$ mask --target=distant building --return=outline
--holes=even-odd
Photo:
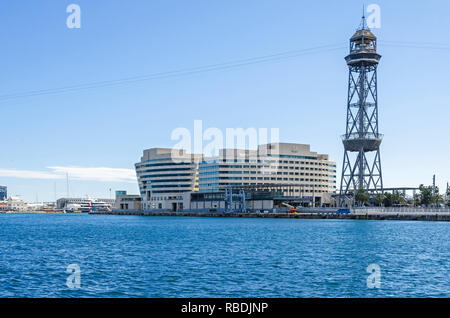
[[[172,157],[172,149],[164,148],[152,148],[144,151],[140,162],[135,164],[142,201],[142,208],[145,210],[183,210],[183,194],[198,190],[198,165],[202,158],[202,155],[187,154],[184,150],[176,150],[177,155],[175,160]]]
[[[38,211],[51,211],[55,209],[55,202],[39,202],[35,203],[26,203],[25,206],[25,211],[33,211],[31,212]]]
[[[142,204],[141,206],[142,199],[140,195],[120,195],[116,197],[116,199],[114,209],[117,210],[141,210],[142,208]]]
[[[115,191],[115,195],[116,201],[119,196],[127,195],[127,191],[123,190],[119,190]]]
[[[7,200],[7,210],[10,211],[24,211],[25,207],[25,202],[18,197],[9,197]]]
[[[7,187],[5,186],[0,186],[0,201],[4,201],[6,200],[8,196],[7,195]]]
[[[329,155],[310,152],[310,145],[283,143],[275,143],[266,145],[260,145],[257,150],[227,149],[221,150],[218,156],[213,158],[205,158],[201,155],[188,154],[181,150],[176,160],[172,160],[172,149],[156,148],[145,150],[140,162],[135,165],[142,199],[142,209],[147,210],[162,210],[179,211],[193,208],[192,200],[196,201],[194,207],[198,206],[197,202],[214,197],[211,201],[222,198],[226,188],[230,186],[236,189],[242,188],[254,193],[255,208],[259,208],[260,203],[271,208],[276,204],[283,203],[284,198],[288,199],[299,204],[308,204],[316,206],[331,205],[331,195],[336,192],[336,163],[329,160]],[[271,203],[261,203],[255,187],[270,191],[276,190]],[[214,192],[215,196],[201,195]],[[202,208],[208,208],[201,202]],[[269,200],[266,196],[263,201]]]
[[[121,190],[117,190],[119,191],[115,191],[115,202],[114,209],[117,210],[142,210],[142,199],[140,195],[129,195],[128,196],[127,191]]]
[[[286,143],[275,143],[277,144],[260,145],[256,151],[232,149],[230,157],[230,150],[222,150],[217,158],[211,158],[201,162],[199,169],[199,192],[215,192],[224,190],[227,185],[240,186],[271,185],[275,187],[286,185],[283,195],[289,196],[320,197],[324,194],[336,192],[336,163],[329,160],[329,155],[310,152],[310,145]]]

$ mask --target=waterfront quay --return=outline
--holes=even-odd
[[[297,213],[291,213],[279,211],[275,212],[252,212],[198,211],[184,211],[180,212],[158,211],[143,211],[119,210],[106,212],[89,212],[92,214],[151,216],[155,217],[162,216],[185,217],[220,217],[243,218],[276,218],[299,219],[326,219],[349,220],[386,220],[409,221],[450,221],[450,209],[430,208],[426,209],[420,208],[355,208],[347,210],[341,210],[337,208],[309,208]]]

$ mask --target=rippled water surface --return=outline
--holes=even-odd
[[[450,250],[449,237],[450,223],[424,222],[309,220],[157,217],[76,215],[37,215],[1,214],[0,222],[0,297],[450,297]],[[81,270],[81,289],[70,290],[66,284],[67,276],[66,269],[69,264],[77,264]],[[379,264],[381,271],[381,289],[367,288],[367,267],[371,264]]]

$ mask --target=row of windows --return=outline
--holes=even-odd
[[[175,185],[171,184],[173,185],[151,185],[146,189],[157,189],[174,188],[191,188],[191,186],[190,184],[184,185]]]
[[[160,194],[161,193],[184,193],[189,191],[187,190],[154,190],[156,191],[152,191],[152,193]]]
[[[208,181],[213,181],[234,180],[254,180],[275,181],[295,181],[306,182],[311,181],[315,182],[336,183],[336,181],[330,181],[327,179],[321,179],[299,178],[280,178],[270,177],[272,178],[266,177],[222,177],[220,178],[211,178],[199,179],[201,184]]]
[[[158,180],[150,180],[141,182],[144,184],[147,183],[173,183],[186,182],[190,182],[193,180],[191,179],[160,179]]]
[[[271,165],[278,164],[283,164],[302,165],[306,165],[323,166],[328,168],[331,167],[335,167],[337,166],[325,163],[314,162],[292,161],[271,161],[265,160],[264,163],[269,164],[273,164]],[[261,166],[251,165],[233,165],[229,164],[209,165],[205,165],[205,163],[201,163],[200,166],[200,170],[208,170],[220,168],[261,168]],[[258,161],[258,163],[263,163],[263,162]]]
[[[159,196],[155,197],[151,197],[150,201],[154,201],[171,200],[182,200],[183,198],[183,196]]]
[[[193,162],[188,161],[186,162],[170,162],[160,163],[148,164],[138,163],[136,164],[136,168],[144,168],[153,167],[168,166],[172,167],[181,166],[192,166],[193,164]]]
[[[151,162],[162,161],[173,161],[173,158],[171,157],[168,157],[164,158],[158,158],[147,160],[141,161],[141,163]],[[186,160],[188,160],[187,158]]]
[[[181,173],[177,174],[169,174],[151,175],[145,175],[139,176],[142,178],[149,178],[166,177],[185,177],[192,176],[192,174],[186,173]]]
[[[150,169],[139,171],[139,173],[143,173],[160,172],[167,172],[172,171],[176,172],[181,171],[189,171],[193,169],[189,168],[177,168],[159,169]]]
[[[132,201],[130,202],[135,201],[141,201],[141,198],[122,198],[121,201],[122,201],[126,202],[125,201],[129,202]]]
[[[278,155],[279,158],[283,158],[298,159],[302,159],[317,160],[317,157],[305,156],[289,155]],[[266,156],[272,157],[271,153]]]
[[[225,159],[214,159],[210,160],[206,160],[201,162],[203,164],[207,164],[223,162],[247,163],[277,162],[278,160],[281,164],[282,160],[272,159],[268,159],[270,160],[265,159],[261,160],[261,159],[255,160],[257,159],[233,159],[229,160]],[[143,163],[163,161],[174,161],[172,157],[166,158],[160,158],[141,161],[135,165],[140,165],[145,167],[152,166],[160,165],[181,164],[190,164],[193,162],[186,158],[182,159],[187,161],[180,163],[176,162],[168,163],[159,163],[147,165],[143,165]],[[274,156],[268,153],[267,157],[275,158],[292,159],[298,159],[313,160],[315,161],[320,160],[316,157],[308,156],[282,155]],[[336,167],[336,164],[330,164],[331,167]],[[294,161],[289,161],[289,163],[294,163]],[[288,161],[283,161],[284,163],[288,163]],[[295,162],[298,163],[298,161]]]
[[[199,176],[215,175],[219,174],[219,171],[215,170],[217,171],[203,172],[199,172]]]
[[[306,192],[311,191],[311,193],[314,189],[314,192],[329,192],[326,190],[322,190],[318,188],[324,188],[328,189],[329,188],[324,186],[320,186],[309,184],[305,184],[307,185],[303,185],[300,187],[292,188],[291,190],[285,189],[281,191],[286,192],[293,192],[291,191],[300,192]],[[208,191],[212,190],[209,188],[214,187],[217,189],[221,188],[220,187],[220,185],[216,183],[210,183],[201,188],[202,190],[200,191]],[[230,183],[230,185],[235,186],[240,186],[245,185],[247,184],[241,183]],[[336,188],[334,186],[330,188]]]
[[[216,170],[220,167],[217,165],[213,165],[209,166],[203,165],[201,164],[199,167],[200,172],[202,170]]]
[[[334,177],[327,174],[313,173],[311,173],[287,172],[278,172],[276,173],[261,173],[264,175],[268,175],[275,176],[275,175],[279,176],[283,175],[298,176],[312,176],[330,178]],[[200,176],[200,180],[208,179],[204,177],[206,176],[215,176],[215,178],[220,178],[221,179],[226,178],[223,174],[239,175],[252,174],[256,174],[256,172],[242,171],[238,171],[234,172],[220,172],[221,176],[219,177],[217,173],[213,173],[205,175]]]
[[[242,171],[246,171],[249,169],[272,170],[282,170],[280,169],[289,170],[308,170],[321,171],[336,172],[336,170],[331,170],[327,168],[302,167],[296,166],[268,166],[270,165],[262,166],[234,166],[232,165],[228,166],[224,166],[222,165],[218,167],[216,166],[201,168],[200,169],[200,175],[204,174],[213,173],[217,171],[219,171],[222,173],[226,173],[227,170],[222,170],[225,169],[245,169]]]
[[[211,177],[209,178],[200,178],[200,182],[199,180],[200,183],[208,181],[213,181],[217,180],[218,182],[219,178],[220,177]]]

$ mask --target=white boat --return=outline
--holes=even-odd
[[[89,212],[108,212],[112,211],[111,205],[107,203],[100,201],[91,201],[93,202],[89,203],[90,208]]]

